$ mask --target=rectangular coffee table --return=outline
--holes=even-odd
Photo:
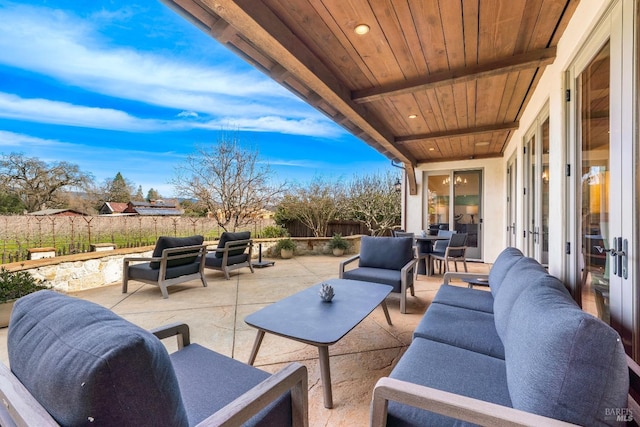
[[[319,295],[320,283],[261,309],[245,318],[247,324],[258,329],[256,338],[248,363],[253,365],[265,332],[288,338],[318,347],[321,378],[324,389],[324,404],[326,408],[332,408],[332,396],[328,347],[337,342],[369,315],[378,305],[382,305],[388,325],[392,325],[385,299],[392,290],[391,286],[361,281],[341,279],[331,279],[321,283],[329,283],[334,289],[335,295],[331,302],[323,302]]]

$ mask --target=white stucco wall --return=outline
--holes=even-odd
[[[423,226],[424,193],[422,180],[424,171],[479,169],[484,169],[483,204],[483,217],[484,223],[482,252],[484,261],[491,263],[506,245],[506,164],[513,154],[517,152],[518,194],[522,195],[524,162],[522,151],[524,135],[531,127],[548,101],[549,104],[550,148],[549,158],[550,178],[549,270],[553,275],[562,276],[565,267],[564,244],[566,240],[566,231],[567,204],[565,198],[567,184],[565,176],[567,134],[566,105],[564,98],[566,71],[603,15],[614,1],[604,0],[585,0],[579,4],[557,47],[557,55],[554,63],[548,65],[519,121],[519,129],[512,134],[502,157],[494,159],[487,159],[452,162],[421,164],[416,167],[418,194],[413,197],[405,193],[405,228],[410,231],[421,230]],[[523,201],[521,195],[517,201],[518,218],[517,231],[519,248],[523,249],[525,243],[522,237],[524,214]]]

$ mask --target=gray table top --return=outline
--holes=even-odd
[[[246,317],[245,322],[252,326],[270,333],[316,345],[331,345],[338,341],[363,320],[386,298],[393,288],[387,285],[353,280],[339,279],[331,279],[321,283],[328,283],[334,288],[335,296],[331,302],[323,302],[319,295],[320,283],[281,300],[262,309]]]

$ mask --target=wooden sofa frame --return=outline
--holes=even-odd
[[[168,298],[167,286],[178,284],[197,279],[200,279],[204,287],[208,287],[204,274],[204,260],[207,250],[207,245],[193,245],[163,249],[161,257],[124,257],[123,265],[122,293],[127,293],[129,280],[138,281],[160,287],[164,299]],[[166,278],[167,272],[172,267],[168,267],[168,262],[175,259],[198,257],[196,261],[200,264],[198,272],[168,279]],[[160,262],[159,273],[157,281],[129,277],[129,264],[132,262]]]
[[[210,426],[223,426],[228,427],[241,425],[287,391],[291,392],[293,427],[308,427],[308,407],[307,370],[303,365],[293,362],[252,388],[197,425],[201,427]],[[7,366],[0,362],[0,398],[12,421],[19,427],[53,427],[59,425],[48,413],[45,409],[29,392]],[[178,350],[190,344],[189,326],[181,322],[150,330],[159,340],[175,336],[178,342]],[[0,424],[9,424],[9,420],[4,419],[0,410]]]

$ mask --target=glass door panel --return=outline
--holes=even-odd
[[[516,247],[518,246],[517,237],[517,209],[517,169],[516,156],[514,155],[509,162],[507,168],[507,192],[508,196],[507,201],[507,242],[508,246]]]
[[[482,223],[481,202],[481,181],[482,173],[478,170],[470,171],[456,171],[453,175],[454,207],[454,229],[459,233],[467,233],[467,248],[466,257],[472,259],[481,259],[481,252],[480,231]]]
[[[542,125],[541,132],[542,136],[541,169],[542,169],[540,187],[541,198],[540,207],[540,222],[541,228],[539,237],[540,243],[540,257],[539,261],[544,265],[548,265],[549,261],[549,182],[550,178],[549,173],[549,120],[548,116]]]
[[[425,229],[430,234],[436,235],[439,229],[449,229],[449,222],[450,174],[444,175],[429,175],[427,178],[427,215]]]
[[[581,290],[580,295],[583,309],[593,314],[609,324],[610,320],[609,298],[610,272],[610,258],[604,251],[608,249],[609,237],[610,143],[610,50],[608,41],[577,78],[577,84],[579,99],[579,129],[581,136],[581,184],[579,189],[581,204],[581,214],[580,225],[582,245],[582,272],[580,284]]]

